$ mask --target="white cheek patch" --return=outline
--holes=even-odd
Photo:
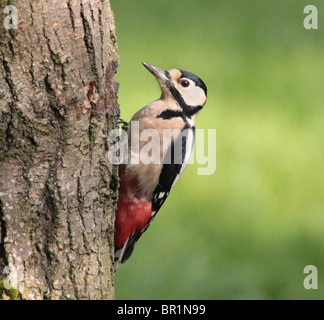
[[[190,106],[203,106],[206,101],[206,96],[204,90],[192,83],[191,84],[188,88],[185,88],[181,90],[182,96],[186,104]]]

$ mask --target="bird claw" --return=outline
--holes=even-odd
[[[123,130],[127,132],[128,130],[128,122],[127,122],[124,120],[120,118],[117,120],[117,126],[120,127],[118,126],[122,125],[122,130]]]
[[[123,125],[127,126],[128,124],[129,123],[124,120],[120,118],[117,120],[117,124],[118,126],[122,124]]]

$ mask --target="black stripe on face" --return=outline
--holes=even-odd
[[[168,84],[168,88],[174,98],[182,108],[183,109],[184,109],[188,106],[183,99],[180,93],[174,86],[171,82],[169,83]]]
[[[188,108],[185,112],[185,113],[187,117],[191,117],[195,114],[199,112],[203,107],[201,106],[189,107],[188,105]]]
[[[190,118],[193,115],[200,111],[203,107],[204,106],[190,106],[186,104],[180,93],[175,87],[172,82],[170,74],[168,71],[165,71],[165,74],[168,79],[168,82],[166,83],[167,87],[174,98],[183,110],[183,116],[181,116],[179,111],[167,110],[161,113],[158,117],[165,119],[168,119],[167,116],[175,117],[179,117],[180,115],[183,119],[185,116]],[[179,70],[182,74],[182,76],[185,75],[183,74],[188,75],[188,79],[190,79],[196,83],[197,79],[199,79],[205,87],[205,88],[206,89],[202,88],[207,94],[207,89],[202,80],[193,74],[190,73],[185,71]],[[177,114],[174,113],[176,112]]]
[[[180,93],[174,86],[172,82],[172,80],[169,72],[167,71],[165,71],[165,74],[168,80],[168,81],[166,84],[167,87],[171,93],[174,98],[182,108],[186,107],[187,105],[183,99]]]
[[[203,107],[204,106],[190,106],[186,104],[180,93],[174,86],[171,82],[168,84],[168,88],[174,98],[178,103],[182,109],[184,113],[187,117],[190,117],[200,111]]]

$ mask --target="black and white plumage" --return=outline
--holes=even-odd
[[[146,63],[142,63],[158,80],[162,93],[161,98],[155,101],[138,111],[132,118],[129,124],[128,134],[130,147],[130,162],[120,169],[120,177],[119,200],[116,213],[115,232],[115,271],[121,262],[126,261],[130,256],[136,243],[141,235],[146,230],[165,201],[174,185],[188,163],[193,147],[195,135],[195,121],[198,114],[206,103],[207,97],[207,88],[203,81],[192,73],[178,69],[173,69],[165,71]],[[157,142],[142,140],[142,134],[151,130],[157,132],[160,138]],[[143,158],[142,152],[147,146],[152,143],[152,154],[150,159]],[[131,147],[134,140],[139,142],[139,146],[135,148]],[[132,130],[133,123],[137,123],[138,130]],[[132,159],[139,159],[139,162],[132,163]]]
[[[164,158],[162,170],[160,174],[159,180],[158,184],[153,192],[152,197],[152,216],[154,216],[158,211],[170,193],[171,190],[180,176],[187,164],[189,160],[193,147],[194,142],[195,128],[185,126],[177,140],[172,142],[168,149]]]

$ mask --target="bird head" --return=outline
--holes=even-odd
[[[182,108],[203,107],[207,100],[207,88],[205,84],[199,77],[194,74],[190,72],[184,71],[180,69],[172,69],[166,71],[154,66],[147,63],[143,62],[143,65],[154,75],[158,82],[160,86],[162,93],[162,98],[166,98],[170,97],[176,100]]]

